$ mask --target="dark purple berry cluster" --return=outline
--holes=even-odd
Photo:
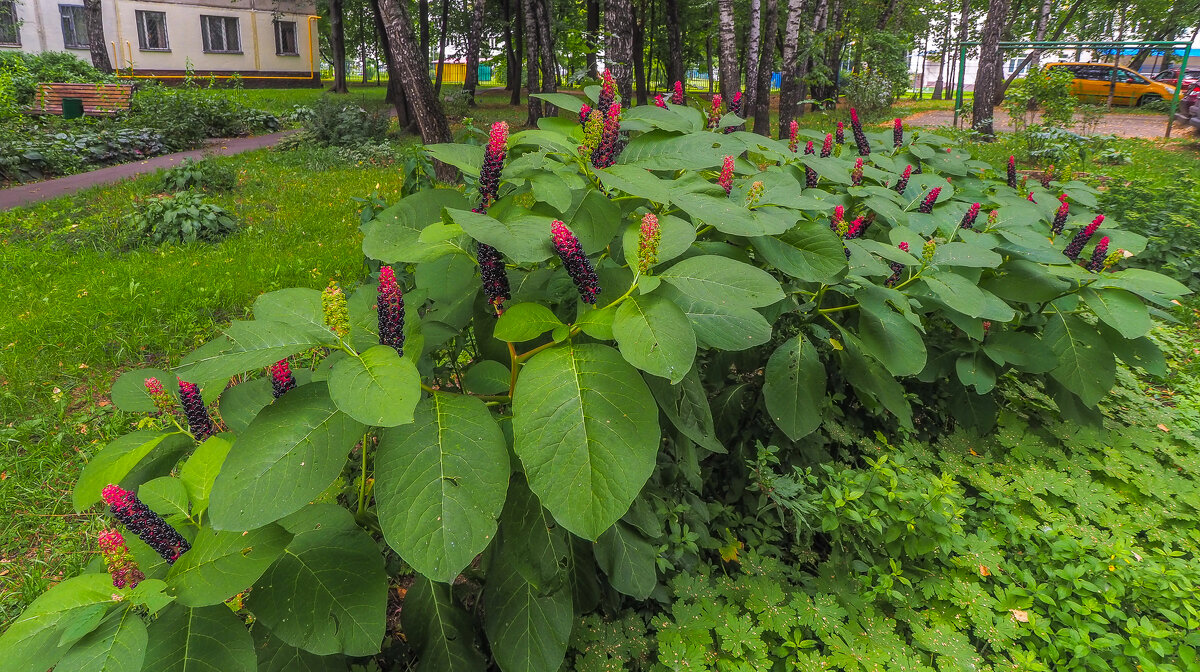
[[[495,123],[491,128],[482,166],[480,172],[480,182],[481,202],[479,207],[484,213],[497,196],[501,172],[506,154],[508,130],[507,122],[501,121]]]
[[[1060,198],[1061,202],[1056,212],[1052,222],[1051,231],[1053,235],[1060,235],[1066,223],[1069,212],[1069,206],[1064,196]]]
[[[894,147],[899,148],[904,143],[903,127],[901,118],[895,118],[893,124],[893,137]]]
[[[1015,156],[1010,155],[1007,166],[1007,183],[1009,187],[1015,189],[1018,187],[1017,174],[1015,160]]]
[[[379,338],[381,344],[394,348],[402,356],[405,339],[404,327],[405,323],[405,306],[402,291],[390,266],[382,266],[380,274],[377,305]]]
[[[510,287],[504,262],[500,254],[495,248],[483,243],[477,243],[477,259],[480,269],[481,281],[484,292],[495,311],[497,316],[502,312],[503,303],[511,299]]]
[[[192,383],[179,381],[180,399],[188,424],[190,432],[197,441],[203,441],[215,433],[215,427],[205,406],[199,387]]]
[[[576,286],[583,301],[589,304],[595,304],[597,296],[601,290],[598,276],[592,263],[584,253],[580,243],[576,237],[566,226],[562,221],[554,220],[551,229],[553,247]]]
[[[125,490],[116,485],[110,484],[103,489],[102,497],[109,506],[110,513],[130,531],[136,535],[171,565],[181,556],[191,548],[190,543],[176,530],[160,516],[152,511],[131,492]]]
[[[297,381],[292,372],[286,359],[277,362],[270,367],[272,391],[273,398],[278,399],[297,386]]]
[[[621,107],[620,103],[613,103],[608,110],[599,144],[593,152],[591,157],[593,167],[600,168],[607,168],[613,165],[623,146],[620,137],[620,123]]]
[[[973,229],[974,224],[980,211],[981,205],[980,203],[974,203],[964,215],[964,216],[960,223],[960,227],[964,229]]]
[[[1104,219],[1104,215],[1098,215],[1088,226],[1076,233],[1072,240],[1068,244],[1064,250],[1063,254],[1073,261],[1077,259],[1080,253],[1091,237],[1097,230]]]
[[[913,165],[906,165],[906,167],[898,181],[895,187],[895,191],[898,193],[903,194],[907,186],[913,172]]]
[[[918,209],[919,212],[927,214],[931,213],[935,203],[940,194],[941,188],[939,187],[935,187],[928,193]]]
[[[851,108],[850,111],[852,132],[854,136],[858,152],[860,156],[867,156],[871,153],[869,142],[866,137],[859,119],[855,108]]]

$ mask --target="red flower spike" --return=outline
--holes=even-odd
[[[860,156],[867,156],[871,153],[869,142],[866,137],[859,119],[855,108],[851,108],[850,111],[852,132],[854,136],[858,152]]]
[[[832,153],[833,135],[827,133],[824,140],[820,154],[823,159],[829,157]]]
[[[607,109],[615,101],[616,95],[616,88],[615,81],[610,70],[606,69],[602,76],[601,89],[599,96],[598,96],[596,109],[602,112]]]
[[[215,433],[215,428],[206,408],[199,387],[192,383],[182,381],[179,381],[180,399],[188,424],[190,432],[196,440],[202,442]]]
[[[585,126],[591,111],[591,107],[586,103],[582,105],[579,115],[579,122],[581,126]]]
[[[651,267],[657,263],[661,234],[660,225],[657,217],[652,213],[646,213],[643,217],[639,235],[638,258],[639,271],[643,274],[648,273]]]
[[[789,148],[794,154],[798,148],[798,123],[794,120],[792,120],[789,125]],[[812,146],[811,140],[806,147],[811,148]],[[806,153],[810,153],[807,150],[806,148]]]
[[[1057,236],[1061,233],[1066,223],[1069,212],[1069,206],[1064,195],[1053,219],[1051,229],[1052,234]]]
[[[849,226],[846,236],[847,239],[859,238],[866,228],[866,218],[861,216],[853,221]]]
[[[121,523],[155,551],[171,565],[183,554],[191,548],[190,543],[160,516],[152,511],[131,492],[125,490],[116,485],[111,484],[102,489],[102,497],[109,506],[110,513]]]
[[[906,242],[903,242],[899,243],[898,247],[901,251],[908,252],[910,248],[909,244]]]
[[[907,164],[895,187],[897,193],[903,194],[907,187],[913,171],[913,166]]]
[[[1104,220],[1104,215],[1098,215],[1087,227],[1077,233],[1063,251],[1064,255],[1073,261],[1077,259],[1082,249]]]
[[[845,139],[844,136],[844,125],[842,121],[837,122],[836,133],[835,139],[837,144],[840,145],[844,144]]]
[[[277,399],[297,386],[297,381],[291,371],[287,360],[283,359],[268,367],[272,377],[271,381],[273,398]]]
[[[741,107],[742,105],[742,91],[738,91],[734,93],[730,106],[730,111],[736,115],[740,116],[742,111]]]
[[[804,155],[815,155],[814,142],[810,140],[806,144],[804,151]]]
[[[1104,235],[1093,251],[1090,261],[1087,266],[1088,270],[1094,273],[1104,270],[1106,258],[1108,255],[1108,249],[1110,242],[1110,238]]]
[[[960,223],[960,227],[964,229],[973,229],[977,217],[981,208],[981,203],[975,203],[968,209]]]
[[[113,586],[117,588],[134,588],[144,579],[144,575],[131,555],[121,534],[115,530],[105,530],[99,534],[97,540],[100,552],[106,566],[112,578]]]
[[[831,218],[830,227],[835,233],[837,231],[844,221],[845,213],[845,208],[841,205],[837,205],[834,210],[833,216]]]
[[[621,107],[620,103],[614,103],[609,106],[608,111],[601,134],[599,143],[591,157],[593,166],[597,168],[607,168],[615,163],[616,158],[620,151],[619,145],[620,141],[620,123]]]
[[[403,348],[405,340],[405,305],[402,290],[396,280],[393,269],[389,266],[382,266],[380,273],[377,304],[378,322],[378,328],[380,344],[394,348],[399,355],[403,355]]]
[[[175,407],[174,401],[166,391],[160,382],[155,377],[147,377],[144,382],[147,393],[157,410],[162,413],[168,413],[173,411]]]
[[[1010,155],[1007,166],[1007,183],[1010,188],[1016,189],[1018,185],[1017,180],[1017,176],[1015,160],[1015,156]]]
[[[578,239],[561,220],[553,220],[551,228],[552,242],[556,252],[576,286],[583,301],[589,304],[595,304],[597,295],[601,290],[598,277],[592,263],[584,253]]]
[[[488,298],[498,317],[502,310],[503,303],[511,298],[510,287],[505,265],[499,252],[494,248],[483,243],[477,243],[477,260],[480,267],[481,283],[485,294]]]
[[[684,98],[683,87],[681,81],[676,81],[674,84],[674,91],[671,98],[671,103],[678,105],[684,105]]]
[[[901,118],[895,118],[893,124],[893,137],[894,147],[898,148],[903,145],[904,138],[903,137],[903,126]]]
[[[655,94],[655,106],[662,108],[666,108],[667,106],[662,93]]]
[[[919,207],[918,211],[927,214],[931,213],[935,203],[940,193],[941,189],[940,187],[932,188]]]
[[[724,189],[727,194],[731,193],[732,183],[732,179],[734,167],[734,156],[725,156],[722,169],[718,179],[718,184]]]
[[[508,122],[500,121],[493,124],[490,130],[488,143],[485,149],[484,160],[480,170],[480,178],[479,182],[481,196],[480,211],[485,213],[497,196],[501,170],[505,159],[508,134]]]
[[[1036,204],[1036,200],[1034,198],[1034,192],[1030,191],[1027,198],[1028,201]]]

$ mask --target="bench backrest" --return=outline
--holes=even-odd
[[[62,98],[78,98],[82,100],[85,115],[94,116],[110,115],[129,108],[132,91],[132,86],[128,84],[64,83],[43,83],[39,85],[32,111],[53,114],[62,114]]]

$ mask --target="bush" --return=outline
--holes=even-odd
[[[231,191],[237,184],[237,173],[230,165],[211,158],[206,158],[199,161],[184,159],[179,165],[158,172],[158,190],[164,192],[177,192],[191,190],[210,192],[222,192]]]
[[[955,550],[957,569],[1007,571],[1006,561],[959,519],[968,494],[949,476],[898,470],[929,455],[892,462],[885,436],[960,437],[948,450],[964,479],[975,467],[973,438],[990,435],[1017,398],[1033,399],[1069,433],[1096,425],[1097,406],[1117,381],[1117,358],[1157,373],[1165,369],[1146,302],[1166,305],[1188,290],[1158,273],[1112,266],[1096,237],[1137,252],[1143,239],[1113,226],[1086,228],[1095,191],[1077,182],[1033,188],[1033,203],[948,139],[924,131],[901,138],[860,129],[830,157],[800,155],[779,141],[746,132],[710,133],[694,108],[630,110],[640,129],[625,137],[613,123],[582,142],[574,113],[513,137],[498,123],[487,146],[443,143],[427,147],[430,156],[464,171],[471,186],[418,190],[363,224],[363,251],[378,270],[357,287],[291,288],[260,295],[252,313],[172,369],[130,371],[115,383],[111,401],[123,411],[153,415],[90,460],[73,494],[80,511],[101,502],[131,533],[112,567],[124,578],[134,558],[148,579],[130,590],[98,570],[57,584],[0,641],[0,651],[40,672],[67,655],[92,656],[115,624],[140,625],[143,608],[158,611],[147,636],[157,664],[172,665],[195,642],[212,661],[244,651],[244,669],[253,669],[255,642],[267,660],[304,659],[313,669],[385,651],[380,668],[410,669],[409,651],[428,669],[559,671],[578,615],[685,598],[673,575],[737,556],[741,543],[776,552],[817,591],[861,602],[905,591],[904,564],[921,565],[938,609],[916,620],[907,610],[810,619],[856,636],[885,630],[884,617],[929,627],[904,633],[933,647],[981,596],[959,591],[941,556]],[[1190,462],[1185,454],[1157,464],[1159,445],[1119,466],[1056,455],[1006,422],[997,441],[1100,477],[1115,490],[1131,472],[1154,469],[1156,484]],[[790,596],[756,582],[736,603],[760,614],[714,624],[723,651],[734,657]],[[1104,544],[1061,546],[1024,523],[1010,547],[1047,549],[1064,583],[1094,576]],[[1191,626],[1179,613],[1121,618],[1155,641],[1149,653],[1109,655],[1164,661],[1156,645]],[[1089,491],[1079,480],[997,470],[1023,480],[1016,493]],[[1092,637],[1105,590],[1095,584],[1093,603],[1048,602],[1089,620],[1074,631]],[[1033,598],[1015,589],[986,599],[999,607],[999,634],[1013,639],[1009,613]],[[755,658],[784,661],[811,645],[789,628],[781,649]],[[686,627],[715,604],[715,595],[700,594],[678,618]],[[997,633],[985,629],[952,640],[988,653]],[[1050,232],[1060,192],[1074,205],[1067,229]],[[981,499],[979,504],[1027,512],[1045,504],[1029,497],[1020,505]],[[1054,520],[1077,537],[1103,537],[1076,520]],[[1042,570],[1030,562],[1012,583],[1041,584]],[[580,101],[566,94],[549,99],[572,113]],[[787,543],[819,528],[811,549]],[[403,643],[388,618],[402,610]],[[181,377],[177,398],[158,384]],[[204,393],[218,405],[220,426],[207,410]],[[972,482],[974,499],[995,473]],[[1188,511],[1191,492],[1172,509]]]
[[[0,73],[7,73],[12,79],[17,101],[20,105],[26,107],[34,104],[37,85],[41,83],[109,83],[120,81],[117,77],[103,73],[93,67],[89,61],[85,61],[68,52],[46,52],[32,54],[16,51],[0,51]]]
[[[1065,127],[1073,125],[1073,118],[1079,99],[1071,93],[1073,73],[1063,68],[1031,68],[1025,78],[1014,81],[1006,92],[1002,106],[1009,116],[1015,130],[1020,132],[1034,125],[1036,114],[1041,111],[1041,125]]]
[[[156,129],[169,140],[172,150],[182,150],[197,147],[207,138],[235,137],[257,132],[277,130],[280,126],[278,118],[273,115],[247,106],[235,100],[235,94],[211,88],[201,88],[193,84],[186,84],[178,87],[168,87],[164,85],[151,85],[139,89],[132,98],[128,124]]]
[[[850,73],[845,80],[843,85],[847,102],[852,106],[865,112],[875,112],[885,109],[893,103],[898,94],[892,87],[893,83],[881,72],[874,70]]]
[[[390,120],[386,111],[370,111],[344,98],[329,94],[321,97],[311,108],[311,116],[303,122],[311,140],[323,146],[349,146],[372,142],[379,142],[385,140]]]
[[[1178,169],[1168,181],[1137,179],[1127,182],[1115,182],[1102,194],[1100,205],[1127,228],[1148,238],[1145,250],[1128,261],[1130,265],[1162,272],[1185,284],[1194,291],[1200,291],[1200,228],[1196,224],[1200,219],[1200,181],[1186,170]]]
[[[84,125],[85,130],[48,133],[33,130],[0,138],[0,177],[12,181],[22,182],[54,176],[71,174],[92,168],[134,161],[167,153],[171,150],[160,131],[146,128],[94,128]]]
[[[185,191],[174,194],[149,197],[139,204],[134,220],[135,231],[155,244],[168,243],[182,244],[197,241],[213,242],[235,231],[237,227],[236,221],[232,215],[217,205],[205,202],[203,195],[193,191]]]

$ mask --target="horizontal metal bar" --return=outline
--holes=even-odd
[[[1136,41],[1114,42],[1028,42],[1000,41],[997,46],[1006,47],[1033,47],[1037,48],[1052,47],[1151,47],[1158,46],[1176,48],[1185,48],[1192,43],[1185,41]],[[980,46],[980,41],[964,41],[959,44],[965,46]]]

